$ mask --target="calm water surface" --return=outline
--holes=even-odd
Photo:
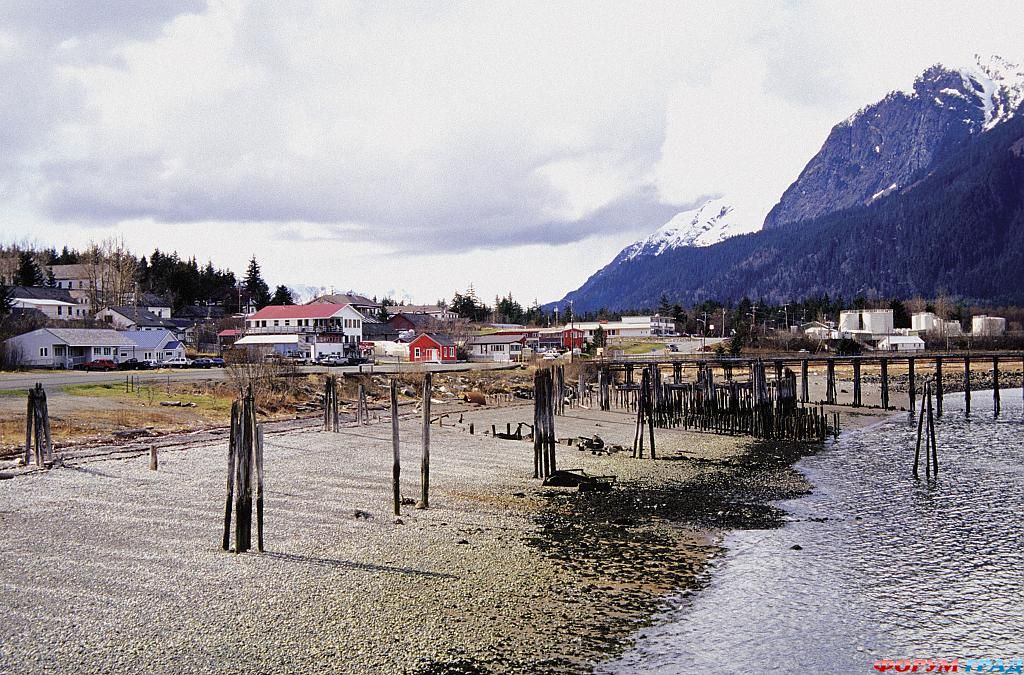
[[[844,433],[838,441],[798,465],[815,486],[813,495],[779,504],[790,516],[781,530],[731,532],[724,541],[728,552],[715,563],[708,587],[688,598],[679,597],[657,625],[642,632],[636,648],[617,660],[603,665],[598,672],[633,673],[813,671],[866,674],[878,658],[1024,658],[1024,423],[1020,389],[1003,392],[1001,416],[994,418],[991,392],[974,392],[971,417],[963,415],[963,394],[945,396],[945,415],[937,424],[940,470],[938,481],[914,480],[911,474],[917,422],[902,414],[868,430]]]

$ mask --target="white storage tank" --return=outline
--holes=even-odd
[[[847,332],[861,330],[860,314],[860,310],[846,310],[840,312],[839,325],[838,330],[841,332]]]
[[[893,333],[893,310],[889,309],[880,309],[876,310],[862,310],[861,315],[864,330],[868,331],[873,335],[889,335]]]

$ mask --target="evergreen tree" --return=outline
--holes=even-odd
[[[0,320],[6,318],[11,312],[13,308],[13,300],[11,296],[11,288],[6,285],[0,277]]]
[[[263,279],[261,275],[261,269],[254,255],[250,261],[247,271],[245,282],[246,289],[249,293],[250,301],[255,307],[258,310],[270,304],[271,298],[268,285]]]
[[[14,277],[14,286],[44,286],[46,283],[46,279],[35,260],[33,254],[29,251],[22,251],[19,256],[19,265]]]
[[[274,294],[269,303],[271,305],[294,305],[295,303],[293,295],[286,285],[278,285],[275,290]]]
[[[50,288],[57,288],[58,284],[53,271],[52,267],[48,267],[46,274],[46,286]]]

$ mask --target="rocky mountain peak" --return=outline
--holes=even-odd
[[[915,79],[912,91],[894,91],[880,101],[864,108],[834,127],[823,146],[765,219],[764,229],[786,226],[836,211],[870,203],[907,186],[937,161],[950,156],[970,136],[988,130],[1018,114],[1024,101],[1024,68],[998,57],[978,58],[971,67],[956,70],[940,65],[931,66]]]

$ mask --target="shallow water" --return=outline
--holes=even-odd
[[[974,392],[971,417],[964,417],[962,393],[944,398],[945,415],[937,424],[940,471],[937,481],[911,477],[917,422],[902,414],[867,430],[852,432],[797,465],[816,486],[811,496],[779,503],[789,516],[783,529],[733,532],[725,538],[726,553],[714,564],[708,586],[693,596],[675,598],[672,609],[639,635],[636,648],[599,668],[599,672],[752,672],[809,670],[815,672],[875,672],[870,666],[880,658],[1020,658],[1024,654],[1024,410],[1019,389],[1003,392],[1002,413],[994,418],[991,392]]]

